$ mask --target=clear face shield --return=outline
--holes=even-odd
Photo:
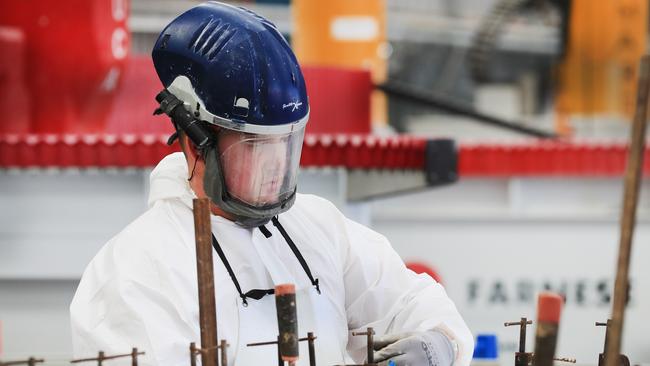
[[[296,187],[301,152],[305,128],[300,129],[289,133],[268,135],[246,133],[222,128],[218,135],[218,149],[227,191],[230,196],[252,207],[259,208],[278,204],[292,195]]]

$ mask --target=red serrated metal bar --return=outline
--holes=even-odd
[[[555,177],[567,176],[578,177],[606,177],[621,176],[624,172],[627,148],[624,144],[614,143],[547,143],[534,142],[527,144],[514,144],[510,145],[490,144],[462,145],[459,154],[459,173],[461,177],[491,177],[532,176]],[[650,165],[646,159],[644,166],[644,174],[650,175]],[[645,149],[645,156],[650,158],[650,149]]]
[[[563,176],[584,177],[604,177],[621,176],[624,171],[627,147],[620,143],[596,143],[542,142],[535,140],[526,143],[512,144],[467,144],[459,146],[458,169],[461,177],[499,177],[524,176],[559,177]],[[0,136],[0,168],[106,168],[111,167],[124,168],[131,167],[142,168],[154,166],[166,155],[179,149],[166,145],[167,134],[136,134],[108,135],[88,134],[82,135],[60,134],[6,134]],[[300,166],[317,168],[340,167],[351,169],[422,169],[424,165],[426,138],[400,135],[385,137],[363,134],[306,134]],[[650,175],[650,148],[645,148],[644,175]]]

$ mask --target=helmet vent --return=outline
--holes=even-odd
[[[203,21],[196,30],[192,36],[190,41],[187,46],[188,49],[195,49],[201,37],[205,32],[205,29],[213,22],[213,18],[214,17],[210,16]]]
[[[188,48],[203,56],[207,56],[208,60],[213,60],[226,44],[236,33],[236,29],[232,28],[229,23],[222,23],[221,20],[214,20],[211,16],[201,24],[195,32],[188,46]]]
[[[168,42],[171,36],[170,34],[165,34],[162,39],[161,42],[160,49],[166,49],[168,45]]]

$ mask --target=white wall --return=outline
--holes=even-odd
[[[405,260],[425,261],[437,270],[448,291],[473,331],[497,334],[504,352],[503,364],[510,364],[514,357],[512,353],[518,345],[518,328],[504,328],[503,323],[525,317],[535,320],[536,295],[547,283],[555,290],[565,290],[567,301],[562,317],[558,352],[560,356],[577,358],[579,363],[596,364],[604,342],[604,329],[595,327],[595,321],[606,321],[611,312],[608,299],[613,290],[619,238],[619,203],[622,197],[622,185],[615,179],[514,179],[510,180],[467,180],[455,186],[373,204],[373,227],[388,237]],[[634,242],[630,277],[632,282],[631,299],[626,316],[623,350],[630,358],[632,363],[649,363],[650,359],[647,337],[650,331],[650,271],[648,267],[650,236],[650,185],[646,181],[639,209],[640,215]],[[529,327],[528,350],[533,351],[534,325]]]
[[[146,185],[142,170],[103,171],[53,170],[0,170],[0,294],[0,337],[4,356],[12,358],[39,354],[57,357],[69,357],[71,344],[67,309],[85,266],[103,243],[141,213],[144,209]]]

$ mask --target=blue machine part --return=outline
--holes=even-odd
[[[496,334],[478,334],[473,355],[473,359],[498,359],[498,340]]]

